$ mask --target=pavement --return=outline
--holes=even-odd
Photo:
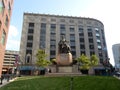
[[[3,79],[2,84],[0,84],[0,88],[8,84],[16,79],[17,78],[14,78],[8,81],[7,79]]]

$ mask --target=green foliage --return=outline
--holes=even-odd
[[[57,64],[57,62],[55,58],[53,59],[51,59],[51,63],[55,65]]]
[[[98,57],[97,59],[96,55],[93,55],[89,58],[83,54],[78,58],[77,59],[77,60],[80,64],[80,69],[85,69],[86,70],[87,69],[88,70],[91,66],[98,65]]]
[[[48,55],[46,55],[44,50],[39,49],[36,55],[37,60],[36,63],[38,66],[44,67],[49,65],[50,63],[50,61],[48,60],[46,60],[46,56]]]
[[[92,55],[90,58],[91,66],[98,65],[98,60],[99,60],[96,55]]]
[[[80,65],[80,69],[85,69],[85,70],[90,68],[90,61],[88,57],[83,54],[77,59],[78,61],[79,63],[80,61],[81,67]]]

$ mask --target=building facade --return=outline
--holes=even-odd
[[[44,49],[48,57],[46,58],[49,60],[56,58],[58,51],[58,43],[63,35],[67,41],[68,41],[71,48],[71,52],[73,57],[73,59],[77,58],[82,54],[84,54],[88,56],[89,58],[92,54],[96,54],[99,59],[99,63],[103,63],[103,61],[108,59],[107,48],[106,43],[104,30],[104,26],[102,22],[98,20],[91,18],[76,17],[66,16],[52,15],[42,14],[28,13],[24,13],[23,26],[22,30],[22,34],[20,48],[20,58],[24,65],[25,64],[35,64],[36,60],[35,54],[36,55],[38,49]]]
[[[14,71],[17,67],[19,64],[19,51],[15,51],[7,50],[5,52],[3,65],[3,69],[2,70],[3,74],[10,73],[14,73]]]
[[[3,63],[4,57],[4,55],[6,44],[8,33],[9,26],[10,22],[10,18],[11,16],[13,4],[13,0],[0,0],[0,78],[1,76]]]
[[[120,44],[114,44],[112,47],[114,59],[115,65],[115,69],[120,72]]]

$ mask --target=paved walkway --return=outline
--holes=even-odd
[[[7,79],[3,79],[2,84],[0,84],[0,88],[5,85],[6,85],[11,82],[15,80],[17,78],[14,78],[8,81]]]

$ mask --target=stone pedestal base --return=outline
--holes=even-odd
[[[70,53],[66,53],[68,54],[58,54],[57,59],[57,65],[68,65],[72,64],[72,54]]]
[[[58,69],[58,73],[72,73],[73,71],[72,66],[59,66]]]

